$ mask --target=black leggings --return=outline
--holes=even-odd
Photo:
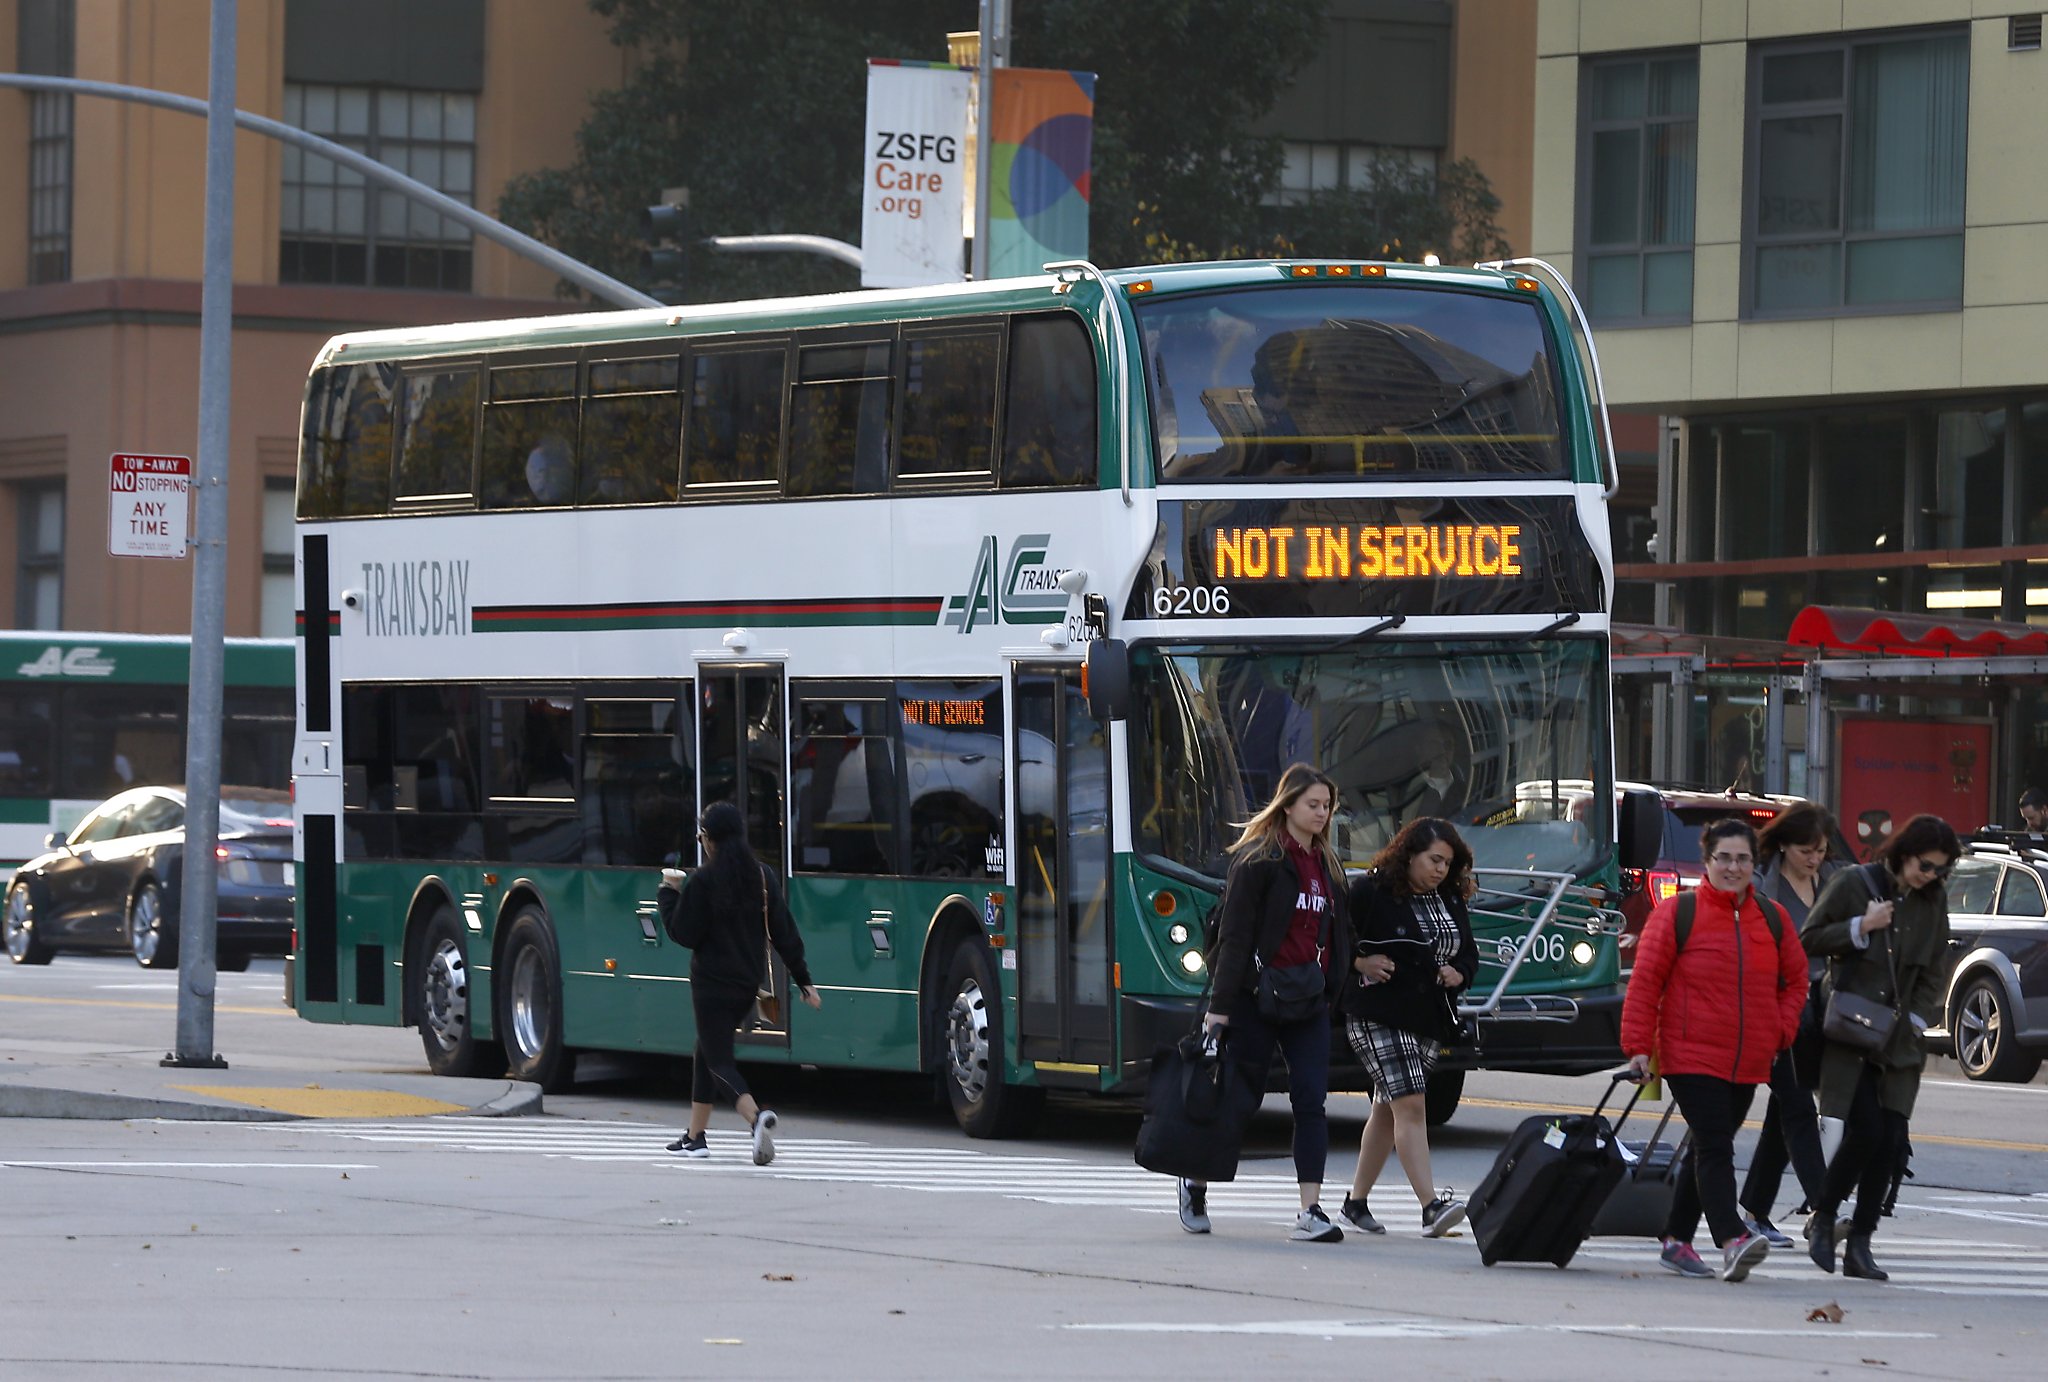
[[[1741,1204],[1755,1216],[1769,1218],[1772,1212],[1788,1162],[1796,1174],[1803,1196],[1809,1205],[1819,1197],[1826,1171],[1812,1094],[1798,1083],[1792,1055],[1788,1050],[1775,1057],[1770,1076],[1770,1097],[1761,1133],[1741,1194]]]
[[[1664,1077],[1691,1132],[1691,1142],[1680,1168],[1665,1236],[1689,1243],[1704,1213],[1717,1246],[1724,1246],[1746,1232],[1739,1213],[1733,1167],[1733,1142],[1753,1098],[1755,1087],[1700,1074],[1675,1074]]]
[[[1908,1117],[1882,1106],[1879,1069],[1866,1061],[1844,1127],[1843,1141],[1829,1166],[1822,1192],[1815,1202],[1816,1211],[1834,1216],[1852,1189],[1857,1197],[1850,1232],[1867,1236],[1875,1231],[1894,1176],[1899,1167],[1908,1136]]]
[[[692,1063],[692,1102],[715,1103],[717,1087],[722,1085],[735,1102],[751,1091],[738,1069],[735,1056],[735,1030],[756,1002],[752,989],[731,989],[692,983],[692,1002],[697,1034]]]

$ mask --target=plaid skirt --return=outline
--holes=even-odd
[[[1371,1079],[1373,1103],[1391,1103],[1394,1099],[1425,1093],[1429,1072],[1435,1067],[1443,1048],[1440,1042],[1405,1030],[1374,1022],[1352,1019],[1345,1023],[1349,1041]]]

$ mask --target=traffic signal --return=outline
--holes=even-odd
[[[642,278],[649,282],[680,287],[686,282],[688,268],[689,196],[687,189],[669,189],[663,192],[663,202],[644,208],[641,219],[641,233],[645,245],[641,258]]]

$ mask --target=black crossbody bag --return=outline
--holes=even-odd
[[[1889,1043],[1899,1020],[1899,1007],[1831,987],[1820,1030],[1825,1040],[1847,1047],[1867,1059],[1877,1057]],[[1891,942],[1891,928],[1887,927],[1881,936],[1894,995],[1899,991],[1895,952]],[[1882,900],[1889,900],[1872,877],[1872,894]],[[1866,866],[1866,873],[1881,873],[1882,865]]]

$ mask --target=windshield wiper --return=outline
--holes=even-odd
[[[1322,654],[1327,655],[1338,651],[1355,643],[1367,640],[1405,624],[1408,615],[1397,613],[1385,617],[1380,622],[1340,638],[1323,649]]]
[[[1517,644],[1536,640],[1580,622],[1582,616],[1575,611],[1561,616],[1549,624],[1538,629],[1507,637],[1498,641],[1508,644]]]

